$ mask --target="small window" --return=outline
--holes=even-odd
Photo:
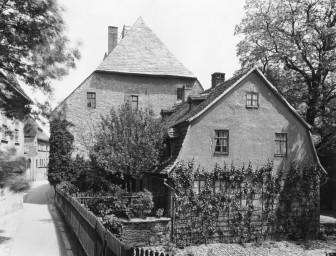
[[[131,99],[132,109],[137,110],[138,108],[138,96],[132,95],[131,94]]]
[[[195,194],[198,194],[204,190],[205,186],[205,181],[203,180],[196,180],[195,179],[194,184],[193,190]]]
[[[182,88],[177,88],[177,100],[181,100],[184,101],[184,87]]]
[[[246,95],[246,107],[249,108],[257,108],[259,107],[258,98],[258,93],[254,92],[248,92]]]
[[[88,92],[87,93],[87,106],[88,108],[92,108],[92,109],[96,108],[96,93]]]
[[[36,167],[38,167],[38,160],[36,160]]]
[[[227,130],[216,130],[215,133],[215,153],[226,154],[230,153],[229,152],[229,131]]]
[[[275,156],[287,156],[287,134],[285,133],[276,133],[275,136]]]
[[[215,193],[219,193],[225,191],[226,191],[226,182],[223,180],[215,180]]]

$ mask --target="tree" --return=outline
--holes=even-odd
[[[71,125],[72,124],[65,120],[53,119],[50,123],[50,137],[49,141],[50,145],[49,158],[49,162],[48,179],[51,185],[55,187],[63,181],[70,181],[76,174],[72,173],[72,166],[71,153],[72,155],[74,137],[68,130]]]
[[[164,141],[165,131],[159,120],[155,118],[153,111],[149,110],[133,110],[129,104],[124,104],[116,111],[112,108],[108,117],[103,117],[96,135],[94,145],[92,149],[92,158],[100,168],[121,178],[128,177],[139,178],[145,171],[151,171],[160,164],[161,157],[164,151]]]
[[[305,119],[321,137],[321,141],[317,145],[317,149],[321,152],[329,148],[336,148],[336,119],[336,80],[336,2],[331,0],[276,0],[272,1],[264,0],[246,0],[246,16],[235,29],[235,34],[240,34],[244,36],[237,46],[237,54],[244,69],[258,64],[284,95],[296,108],[300,108],[302,114]]]
[[[50,80],[60,78],[67,74],[70,68],[75,68],[75,62],[80,56],[78,50],[70,47],[69,40],[65,35],[65,26],[62,17],[62,10],[56,0],[2,0],[0,3],[0,69],[4,71],[8,74],[13,74],[25,83],[33,88],[38,89],[47,94],[51,94],[52,90],[50,84]],[[11,108],[10,104],[3,104],[7,102],[2,102],[2,107],[5,111]],[[0,87],[0,95],[4,95],[3,88]]]

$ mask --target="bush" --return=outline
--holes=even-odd
[[[61,183],[57,185],[57,189],[58,188],[68,193],[69,194],[77,193],[79,191],[77,187],[68,181],[62,181]]]
[[[30,189],[30,185],[28,181],[23,177],[22,176],[18,176],[9,181],[9,187],[11,191],[18,193],[18,192],[22,192],[26,191]]]

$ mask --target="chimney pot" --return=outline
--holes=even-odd
[[[216,72],[211,75],[212,79],[212,86],[210,87],[214,88],[218,85],[222,83],[224,83],[225,79],[225,73],[217,72]]]
[[[118,42],[118,27],[109,26],[108,29],[108,53],[109,55],[111,51],[117,46]]]

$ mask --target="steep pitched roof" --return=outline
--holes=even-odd
[[[23,97],[31,104],[34,102],[29,98],[20,85],[14,74],[12,73],[5,72],[4,70],[0,69],[0,80],[1,82],[5,82],[8,85],[15,91]]]
[[[161,76],[174,76],[195,78],[195,75],[183,66],[183,65],[167,48],[152,30],[146,26],[141,17],[140,17],[122,40],[114,49],[103,61],[95,71],[111,72],[115,72],[137,74],[157,75]]]
[[[268,87],[275,93],[276,97],[282,101],[288,108],[299,120],[303,125],[309,129],[311,128],[309,124],[304,120],[302,118],[296,111],[278,91],[267,79],[258,68],[254,68],[244,73],[231,78],[223,83],[210,90],[204,91],[209,94],[208,98],[196,107],[188,111],[187,112],[185,107],[184,110],[179,109],[170,117],[168,121],[172,126],[177,125],[184,122],[189,122],[195,119],[201,115],[209,108],[219,100],[225,95],[232,90],[244,79],[249,75],[255,71],[265,82]]]

